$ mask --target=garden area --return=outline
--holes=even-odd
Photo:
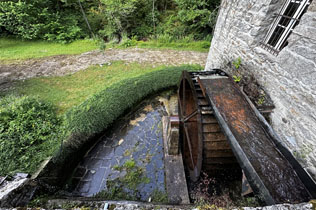
[[[62,157],[61,153],[68,153],[67,148],[73,149],[82,145],[91,137],[103,131],[125,112],[146,97],[165,89],[176,87],[182,70],[200,70],[204,68],[219,5],[219,0],[208,1],[166,0],[162,1],[132,0],[125,1],[103,0],[87,0],[73,1],[57,0],[53,1],[39,0],[25,1],[4,1],[0,2],[0,118],[0,176],[12,175],[17,172],[34,173],[45,159],[53,156]]]

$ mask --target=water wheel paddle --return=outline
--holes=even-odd
[[[222,172],[233,169],[240,175],[240,169],[238,164],[224,134],[221,131],[221,129],[213,113],[211,106],[207,101],[198,82],[198,77],[210,75],[223,74],[224,72],[216,70],[213,71],[195,72],[183,72],[178,92],[180,127],[180,137],[182,145],[183,158],[190,177],[191,181],[195,182],[199,179],[201,171],[205,171],[212,176],[219,176],[223,175],[227,177],[227,173],[225,174]]]

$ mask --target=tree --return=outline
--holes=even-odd
[[[187,26],[187,30],[189,34],[190,33],[196,34],[197,38],[202,38],[198,36],[203,36],[206,34],[210,34],[214,26],[214,21],[212,20],[216,18],[216,13],[214,16],[214,11],[217,12],[218,7],[220,3],[220,0],[175,0],[176,3],[178,7],[178,16],[181,22],[182,22]]]
[[[102,4],[102,10],[105,18],[103,31],[101,31],[103,35],[110,39],[113,38],[117,38],[119,42],[123,35],[126,34],[131,37],[132,36],[136,36],[141,37],[148,36],[153,30],[152,25],[153,21],[152,6],[152,0],[101,0]]]
[[[6,1],[0,2],[0,27],[7,33],[26,39],[41,39],[54,40],[63,42],[67,42],[82,37],[84,34],[81,26],[82,22],[79,10],[76,9],[72,3],[65,0],[31,0],[27,1]]]

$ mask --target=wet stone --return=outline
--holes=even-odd
[[[109,167],[112,168],[115,166],[119,166],[120,164],[120,162],[118,158],[117,157],[113,157],[110,161],[110,163]]]
[[[157,183],[159,183],[159,187],[164,184],[164,171],[163,170],[159,170],[157,173],[157,181],[156,179]]]
[[[156,175],[155,171],[145,171],[147,172],[146,175],[150,180],[150,182],[155,182],[156,179]]]
[[[114,153],[116,157],[121,156],[122,156],[124,152],[127,148],[122,145],[121,146],[117,146],[115,149],[115,152]]]
[[[109,190],[107,184],[108,180],[122,180],[127,174],[126,169],[121,170],[127,161],[135,161],[135,167],[143,171],[142,177],[145,181],[139,184],[135,190],[124,187],[123,191],[131,196],[139,197],[140,200],[147,201],[154,191],[166,192],[165,187],[163,152],[163,145],[161,120],[163,115],[164,109],[158,102],[151,102],[152,109],[141,109],[128,119],[113,127],[112,132],[101,137],[98,143],[91,149],[83,160],[79,165],[76,170],[73,177],[77,179],[77,186],[73,194],[77,193],[81,196],[89,197],[93,196],[103,190]]]
[[[72,178],[71,181],[69,188],[71,190],[75,190],[79,183],[81,179],[82,178]]]
[[[90,161],[86,162],[86,163],[85,167],[92,170],[101,167],[101,165],[103,161],[102,159],[98,158],[91,158]]]
[[[163,158],[157,158],[153,160],[153,164],[155,167],[155,168],[159,169],[163,169],[164,165]]]
[[[108,146],[112,147],[114,145],[113,141],[115,141],[111,138],[107,138],[105,137],[104,141],[103,139],[104,143],[104,146]]]
[[[108,179],[113,180],[118,178],[121,177],[120,174],[120,172],[118,171],[113,171],[109,174]]]
[[[110,162],[111,164],[110,160],[111,162],[111,159],[103,159],[101,166],[103,168],[107,168],[107,169],[111,167]]]
[[[113,157],[114,153],[113,148],[109,146],[103,146],[105,145],[101,146],[100,147],[100,151],[98,153],[97,157],[103,159],[111,157]]]
[[[82,179],[84,181],[91,181],[94,177],[95,171],[93,170],[88,170],[87,172]]]
[[[86,168],[80,167],[78,167],[75,172],[73,177],[83,177],[84,176],[86,172]]]
[[[80,181],[77,187],[77,191],[82,194],[89,192],[91,182],[89,181]]]
[[[98,154],[101,148],[102,143],[100,141],[95,147],[90,150],[87,156],[94,158],[98,156]]]

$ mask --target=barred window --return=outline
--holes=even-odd
[[[302,16],[306,11],[312,0],[287,0],[281,9],[279,14],[276,14],[276,18],[273,23],[266,36],[262,45],[265,49],[276,55],[288,44],[287,40],[289,36],[293,30],[299,22]]]

